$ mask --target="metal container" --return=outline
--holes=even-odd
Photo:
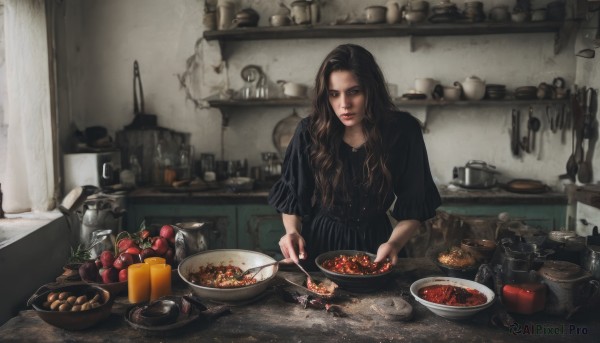
[[[583,268],[591,273],[593,278],[600,280],[600,246],[589,245],[585,251],[582,258],[582,262]]]
[[[495,186],[497,181],[495,176],[500,173],[496,171],[496,167],[483,161],[475,160],[471,160],[466,163],[465,167],[455,167],[456,180],[459,186],[467,188],[489,188]]]
[[[587,307],[593,307],[596,303],[600,294],[600,285],[597,280],[592,280],[591,274],[580,267],[576,264],[564,261],[546,261],[539,271],[540,276],[548,287],[548,291],[545,311],[550,314],[560,315],[564,315],[568,318],[581,309]]]

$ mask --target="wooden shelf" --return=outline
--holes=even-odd
[[[416,106],[433,107],[456,106],[516,106],[568,104],[568,99],[554,99],[542,100],[538,99],[524,100],[517,99],[495,100],[465,101],[422,100],[405,100],[395,99],[394,103],[399,106]],[[292,99],[283,98],[279,99],[257,100],[240,100],[234,99],[230,100],[220,99],[206,99],[210,107],[219,108],[233,108],[256,107],[309,107],[311,104],[309,99]]]
[[[210,107],[219,108],[231,108],[254,107],[303,107],[310,106],[310,100],[306,99],[284,98],[279,98],[275,99],[260,99],[250,100],[232,99],[228,100],[224,99],[206,99]]]
[[[203,35],[206,40],[232,41],[251,40],[295,39],[306,38],[344,38],[379,37],[426,36],[473,35],[496,34],[537,33],[558,33],[564,23],[556,21],[543,21],[545,22],[503,23],[490,22],[474,23],[447,23],[433,24],[427,23],[410,25],[406,24],[367,24],[345,25],[301,25],[277,27],[247,27],[216,31],[205,31]]]

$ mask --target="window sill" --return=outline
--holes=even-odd
[[[57,210],[49,212],[31,212],[15,214],[6,214],[6,218],[0,219],[0,249],[13,243],[31,234],[37,230],[58,219],[63,215]]]

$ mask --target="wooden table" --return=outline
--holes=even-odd
[[[278,276],[272,286],[258,299],[245,305],[231,306],[231,312],[210,321],[200,320],[168,334],[152,334],[129,327],[123,315],[129,304],[123,295],[117,298],[109,319],[87,330],[76,332],[66,331],[49,325],[42,321],[33,310],[23,311],[0,327],[0,342],[22,341],[61,342],[120,342],[127,341],[164,342],[187,341],[242,342],[436,342],[444,341],[463,342],[562,342],[566,339],[570,342],[596,342],[600,332],[600,315],[597,310],[578,313],[569,320],[543,314],[528,316],[512,315],[522,330],[519,334],[513,330],[492,325],[490,319],[496,312],[496,306],[491,307],[464,321],[452,321],[439,317],[410,297],[409,286],[414,280],[433,275],[441,275],[436,266],[426,259],[402,259],[394,276],[380,291],[369,294],[349,293],[336,302],[347,316],[339,317],[320,309],[303,308],[300,304],[283,301],[280,291],[298,291],[294,286],[289,286]],[[402,297],[414,307],[414,318],[407,322],[386,320],[370,307],[375,300],[392,296]],[[177,294],[186,294],[188,290],[182,287],[176,289]],[[217,306],[208,301],[207,307]]]

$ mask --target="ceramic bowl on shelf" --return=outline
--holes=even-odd
[[[485,309],[491,306],[495,299],[495,295],[493,291],[484,285],[476,282],[459,278],[447,277],[428,277],[415,281],[410,287],[410,291],[415,300],[427,308],[435,314],[448,319],[458,320],[468,318]],[[473,289],[483,294],[486,299],[484,304],[472,306],[462,306],[444,305],[428,301],[420,297],[419,292],[422,288],[437,285],[444,285],[460,287],[464,289]]]

